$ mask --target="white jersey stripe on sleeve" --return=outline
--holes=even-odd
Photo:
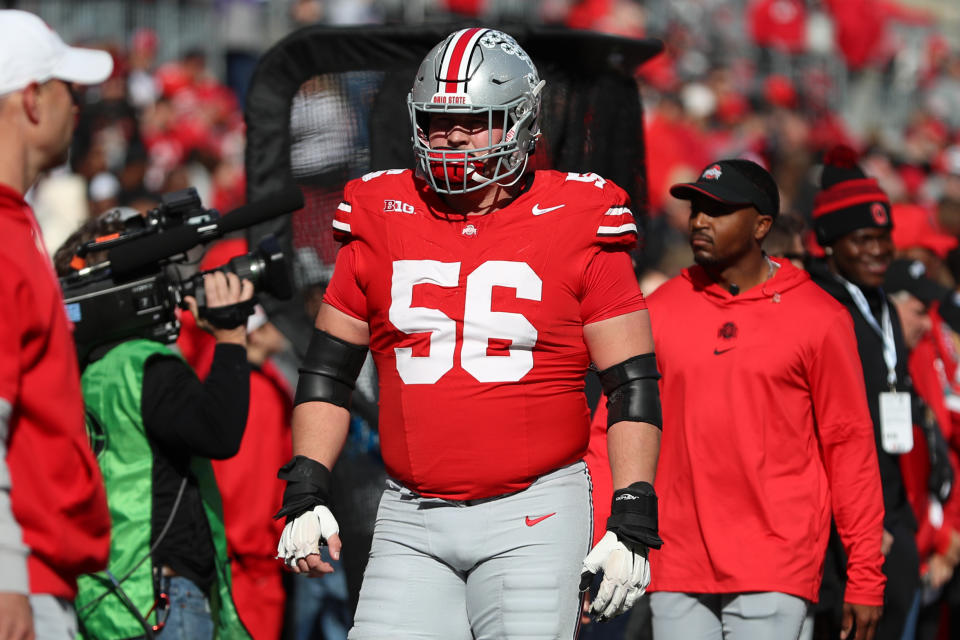
[[[338,210],[346,213],[350,213],[352,210],[352,208],[350,204],[346,202],[341,202],[338,206]]]
[[[598,236],[607,236],[620,235],[631,232],[636,234],[637,230],[637,226],[633,223],[628,223],[618,226],[599,226],[597,233]]]
[[[350,224],[342,222],[335,219],[332,221],[332,225],[335,230],[347,233],[351,233],[351,228]]]
[[[618,207],[613,207],[606,211],[604,215],[610,216],[625,215],[632,215],[629,207],[623,206]]]

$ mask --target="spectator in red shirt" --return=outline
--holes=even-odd
[[[858,70],[873,64],[881,66],[889,61],[896,52],[891,39],[890,25],[894,22],[902,22],[910,24],[928,24],[932,17],[926,12],[912,9],[892,0],[826,0],[826,4],[835,22],[836,43],[850,69]]]
[[[805,3],[801,0],[753,0],[747,8],[750,34],[757,46],[773,48],[793,54],[802,53],[806,44],[806,12]]]
[[[268,319],[260,305],[247,322],[247,359],[250,364],[250,400],[246,428],[237,454],[231,458],[211,461],[223,503],[225,533],[231,562],[232,592],[241,620],[256,640],[277,640],[281,636],[286,598],[282,582],[282,568],[275,560],[276,542],[283,524],[270,518],[283,494],[283,483],[277,479],[275,469],[291,456],[290,424],[294,392],[270,358],[286,348],[285,338]],[[217,341],[198,326],[190,314],[184,314],[181,320],[183,325],[177,344],[184,357],[202,380],[209,374]],[[232,258],[247,253],[247,242],[239,237],[218,242],[207,251],[199,266],[205,272],[220,267]]]
[[[848,554],[845,620],[846,637],[870,640],[880,616],[884,586],[881,547],[883,506],[872,431],[849,313],[787,260],[773,261],[760,247],[779,211],[779,195],[772,177],[755,162],[739,160],[722,160],[706,167],[696,182],[672,186],[671,194],[691,202],[690,241],[697,264],[658,288],[649,298],[655,346],[660,368],[664,426],[657,480],[663,548],[652,560],[651,605],[655,640],[697,637],[751,638],[811,638],[812,601],[816,601],[832,511]]]
[[[61,293],[33,211],[23,197],[42,172],[65,162],[77,115],[72,85],[101,83],[109,76],[113,62],[108,53],[68,47],[40,18],[25,11],[0,11],[0,234],[6,243],[0,259],[0,293],[7,310],[0,320],[0,520],[0,638],[72,640],[77,630],[72,602],[77,590],[77,575],[102,569],[108,560],[110,523],[103,483],[85,433],[79,370]]]

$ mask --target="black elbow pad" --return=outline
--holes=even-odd
[[[662,429],[662,416],[658,384],[660,376],[656,364],[655,354],[651,352],[635,356],[599,372],[599,377],[603,390],[607,397],[608,418],[607,423],[608,428],[619,421],[645,422]]]
[[[351,404],[351,397],[358,376],[366,358],[367,347],[350,343],[315,328],[302,364],[299,370],[300,376],[298,381],[295,398],[295,404],[313,401],[325,402],[349,409]]]

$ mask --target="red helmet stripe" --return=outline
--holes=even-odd
[[[466,81],[471,54],[477,41],[488,30],[481,28],[470,28],[458,32],[453,36],[444,56],[440,70],[441,90],[446,93],[458,93],[458,85]]]

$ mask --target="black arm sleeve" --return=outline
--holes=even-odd
[[[244,346],[230,344],[218,344],[215,348],[211,370],[205,381],[201,382],[191,368],[177,357],[154,357],[148,361],[145,370],[141,406],[145,427],[150,437],[166,447],[182,450],[194,455],[215,459],[226,459],[236,454],[239,449],[247,419],[250,393],[250,370]]]

